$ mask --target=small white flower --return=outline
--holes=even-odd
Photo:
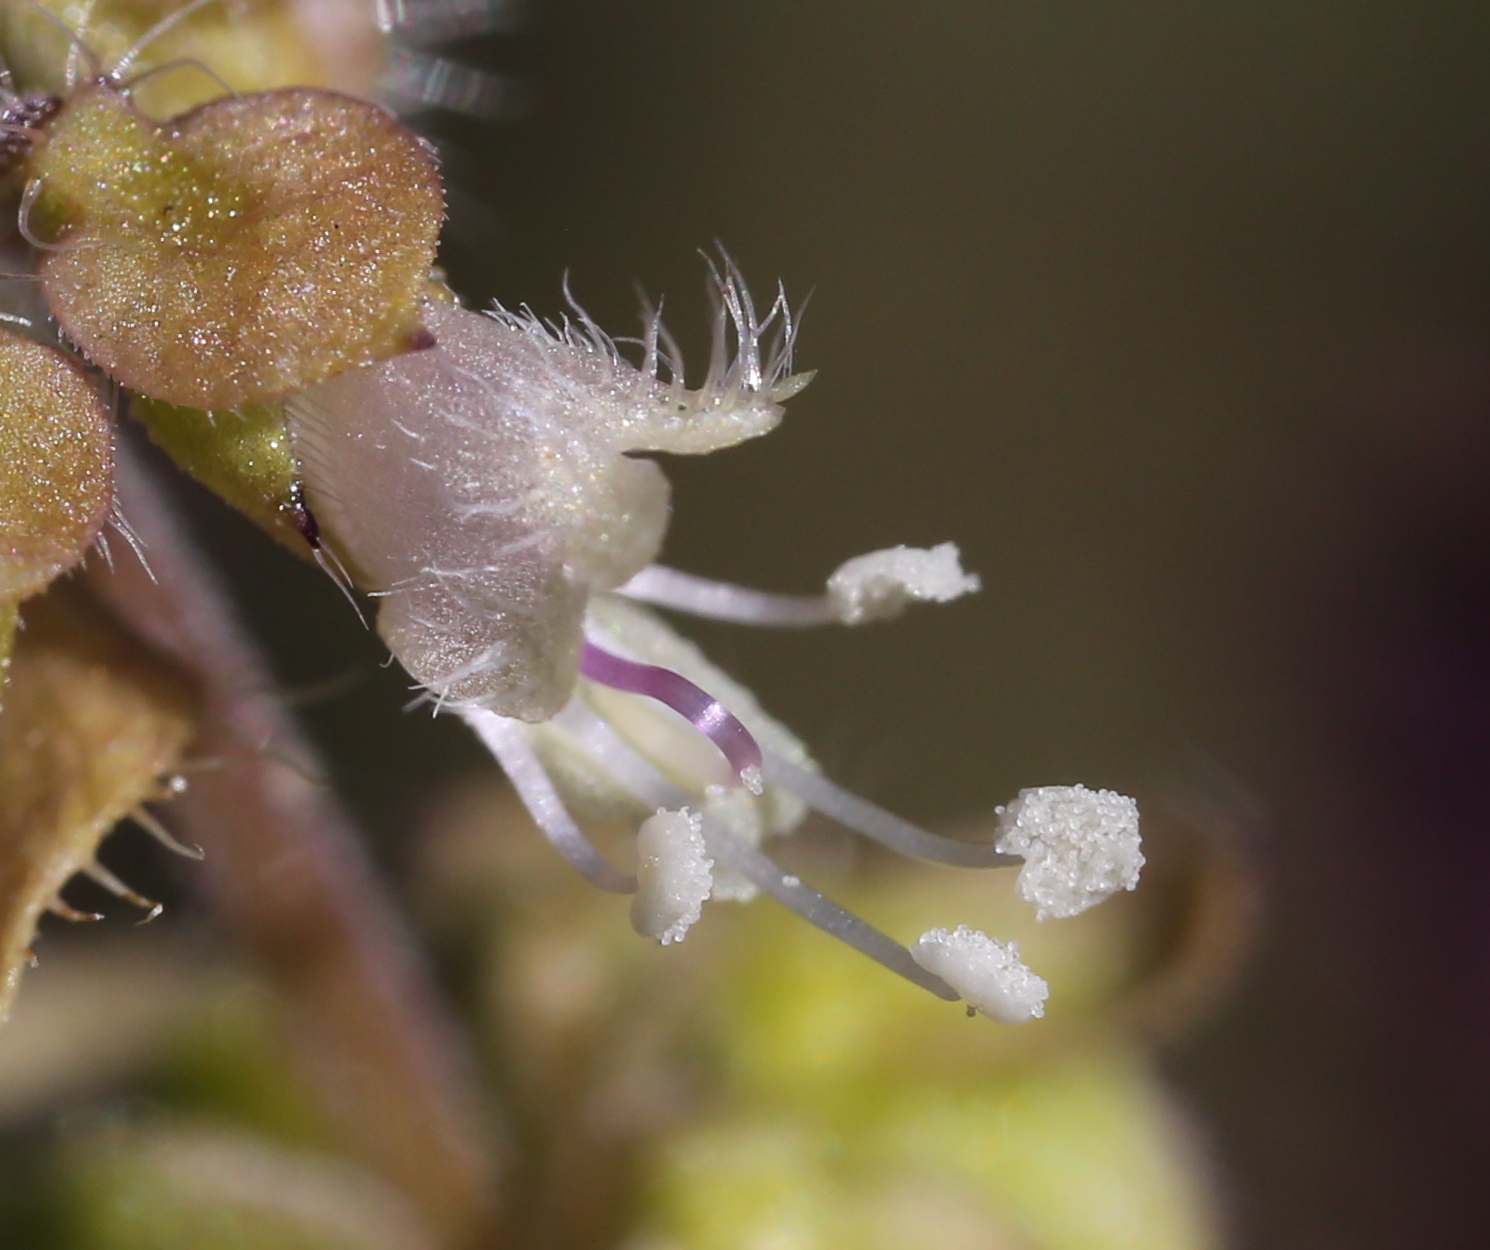
[[[658,318],[649,320],[642,366],[633,365],[587,316],[551,328],[526,311],[483,314],[432,302],[424,316],[436,346],[341,375],[288,400],[285,413],[304,472],[306,500],[326,539],[360,588],[380,598],[377,629],[412,677],[438,696],[533,722],[551,717],[570,697],[579,665],[589,595],[620,585],[656,557],[669,516],[669,485],[658,464],[632,452],[707,453],[767,433],[782,419],[781,401],[800,390],[810,378],[789,375],[792,323],[783,297],[761,323],[735,271],[716,277],[720,307],[712,366],[700,389],[687,390]],[[775,350],[762,350],[773,325],[781,337]],[[737,349],[731,357],[725,340],[732,329]]]
[[[760,891],[934,994],[1006,1019],[1039,1016],[1046,988],[1007,948],[967,929],[926,934],[914,953],[783,870],[763,849],[764,839],[791,833],[811,809],[909,856],[976,869],[1016,864],[1003,846],[939,838],[832,784],[795,736],[643,604],[739,623],[790,627],[884,620],[914,601],[947,602],[979,588],[952,544],[874,552],[842,564],[821,595],[778,595],[703,579],[653,564],[668,518],[668,485],[659,466],[634,452],[708,452],[767,432],[810,376],[790,373],[793,325],[783,296],[760,321],[735,268],[714,273],[719,305],[712,363],[700,389],[686,389],[676,351],[656,315],[648,318],[638,367],[585,314],[554,328],[523,312],[483,316],[445,305],[428,310],[436,347],[343,375],[288,402],[287,415],[304,470],[305,493],[331,557],[379,601],[378,632],[438,708],[461,715],[500,762],[538,827],[577,870],[602,889],[634,894],[633,925],[666,944],[681,939],[710,899],[747,900]],[[573,812],[627,818],[637,826],[638,873],[633,878],[604,860],[576,821]],[[1029,861],[1020,882],[1043,881],[1072,855],[1065,843],[1050,838],[1018,844]],[[1082,887],[1094,902],[1105,879],[1086,874]]]
[[[1014,802],[999,811],[997,849],[1026,859],[1017,884],[1021,897],[1037,907],[1039,919],[1073,917],[1118,891],[1135,889],[1145,859],[1141,853],[1137,802],[1111,790],[1094,791],[1080,785],[1041,787],[1023,790]]]
[[[924,933],[911,949],[912,958],[921,966],[948,982],[973,1008],[1002,1023],[1017,1024],[1043,1016],[1049,985],[1020,960],[1017,942],[1003,943],[963,924],[954,931],[935,929]]]

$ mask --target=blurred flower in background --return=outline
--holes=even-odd
[[[856,851],[853,841],[821,824],[793,847],[789,864],[885,920],[891,932],[919,932],[951,909],[986,931],[1010,935],[1052,984],[1051,1012],[1037,1027],[980,1026],[773,907],[712,908],[681,947],[659,950],[628,939],[622,902],[591,891],[531,837],[491,837],[491,829],[523,825],[515,799],[488,781],[455,791],[436,811],[417,874],[419,909],[443,949],[464,951],[472,1011],[524,1142],[515,1244],[691,1248],[860,1246],[1203,1247],[1220,1245],[1208,1151],[1153,1069],[1153,1045],[1185,1026],[1227,980],[1251,932],[1250,877],[1214,811],[1154,812],[1148,841],[1158,858],[1142,889],[1062,925],[1039,925],[1002,882]]]

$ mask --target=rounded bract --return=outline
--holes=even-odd
[[[109,515],[113,496],[113,434],[106,403],[78,366],[58,350],[0,330],[0,535],[0,601],[15,601],[32,594],[82,558]]]
[[[56,236],[41,262],[42,291],[66,334],[92,360],[129,388],[172,404],[201,409],[232,408],[282,397],[347,369],[397,354],[426,342],[419,314],[444,212],[436,164],[415,135],[378,106],[318,89],[291,89],[219,99],[157,126],[118,90],[103,80],[73,94],[50,124],[26,171],[37,184],[36,226]]]

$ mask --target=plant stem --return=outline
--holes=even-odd
[[[194,776],[187,790],[171,806],[172,822],[207,849],[205,883],[235,939],[280,990],[311,1082],[349,1150],[406,1193],[449,1246],[496,1245],[494,1187],[497,1156],[483,1111],[486,1096],[408,931],[370,861],[348,814],[323,782],[319,760],[276,694],[265,662],[238,619],[229,599],[146,467],[122,446],[117,476],[121,509],[143,544],[150,569],[128,556],[92,573],[96,590],[138,634],[189,668],[201,683],[206,717],[196,751],[217,765]]]

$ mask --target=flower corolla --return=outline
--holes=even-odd
[[[553,328],[526,311],[479,314],[452,304],[428,304],[424,322],[436,346],[336,377],[289,400],[286,413],[304,471],[306,501],[356,584],[379,599],[378,630],[410,675],[439,698],[534,722],[549,718],[568,701],[580,665],[585,608],[592,593],[614,588],[648,565],[659,551],[669,514],[669,485],[659,466],[634,452],[706,453],[764,434],[780,422],[782,400],[807,382],[789,374],[791,327],[784,299],[760,325],[743,287],[732,275],[720,280],[720,351],[701,389],[684,388],[656,316],[650,320],[643,365],[636,368],[586,315]],[[782,333],[782,351],[762,361],[761,338],[774,327]],[[740,349],[731,360],[723,352],[725,318],[736,330]]]
[[[638,367],[584,313],[553,326],[524,311],[477,314],[452,305],[431,305],[426,321],[436,346],[343,375],[290,400],[285,408],[304,473],[304,493],[332,559],[378,601],[378,632],[437,708],[460,715],[499,761],[538,827],[573,866],[603,890],[634,894],[633,925],[666,945],[682,939],[709,900],[746,900],[762,892],[944,1000],[963,998],[996,1019],[1040,1015],[1045,985],[1007,948],[967,928],[926,934],[914,953],[781,868],[762,848],[767,838],[792,833],[810,809],[911,857],[963,867],[1011,867],[1027,849],[953,840],[930,833],[831,783],[794,735],[650,609],[657,608],[742,624],[787,627],[884,621],[914,601],[947,602],[980,588],[953,544],[872,552],[842,564],[819,595],[779,595],[704,579],[654,563],[669,516],[668,484],[659,466],[637,452],[704,453],[766,433],[782,419],[782,404],[811,379],[790,369],[795,326],[783,295],[759,318],[737,270],[727,261],[713,272],[717,309],[711,365],[699,389],[686,388],[678,352],[655,313],[646,316]],[[638,830],[635,875],[611,864],[589,840],[575,815],[625,818]]]

